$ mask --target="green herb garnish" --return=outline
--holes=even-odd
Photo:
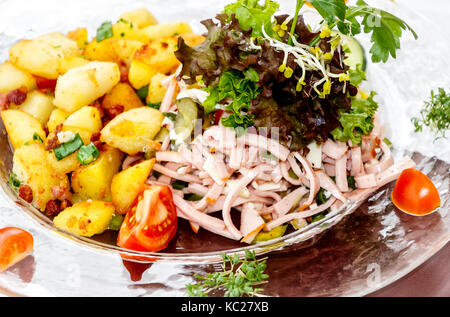
[[[21,186],[21,182],[18,178],[16,174],[11,172],[9,176],[8,184],[15,190],[17,191],[20,187]]]
[[[62,144],[56,148],[54,150],[55,157],[56,157],[58,161],[70,155],[75,152],[79,149],[84,145],[82,140],[79,134],[77,132],[74,139],[68,142]]]
[[[113,230],[119,230],[121,226],[124,219],[124,216],[119,214],[114,214],[110,221],[109,226],[108,224],[108,229]]]
[[[195,284],[187,284],[186,288],[188,296],[195,297],[207,297],[210,292],[215,291],[224,291],[224,297],[237,297],[248,296],[252,297],[260,294],[264,289],[256,287],[267,282],[268,275],[264,273],[267,267],[266,262],[267,258],[257,259],[254,252],[246,250],[244,259],[240,259],[238,254],[231,256],[222,253],[223,264],[222,265],[222,272],[209,273],[204,276],[198,275],[193,276],[199,281]]]
[[[443,88],[439,88],[437,93],[431,90],[431,96],[429,100],[424,103],[424,108],[420,112],[420,117],[416,117],[412,118],[412,122],[415,128],[415,132],[419,132],[423,131],[424,126],[429,127],[431,131],[435,134],[436,140],[440,138],[446,138],[446,132],[450,127],[450,93],[446,93],[446,92]]]
[[[331,29],[336,26],[342,34],[355,36],[363,31],[366,33],[371,33],[371,38],[372,46],[370,50],[373,62],[387,61],[390,56],[396,59],[396,50],[400,48],[400,38],[402,35],[402,30],[409,30],[416,40],[418,37],[414,30],[405,22],[399,18],[383,10],[371,7],[367,3],[362,0],[358,0],[355,6],[347,6],[344,0],[311,0],[310,2],[317,10],[328,24],[328,28]],[[316,37],[309,45],[314,46],[320,41],[320,37]],[[362,19],[360,24],[356,18]]]
[[[90,145],[85,145],[81,146],[77,154],[77,160],[83,165],[87,165],[91,163],[97,159],[99,157],[100,153],[97,147],[92,143],[88,144]]]
[[[147,106],[151,108],[153,108],[159,110],[161,105],[161,103],[149,103],[151,102],[147,103]]]
[[[147,86],[144,86],[136,91],[137,94],[142,101],[145,101],[148,95],[149,85],[145,85]]]
[[[42,143],[44,142],[43,140],[38,133],[35,132],[33,135],[33,141],[38,141]]]
[[[317,205],[320,205],[328,201],[331,196],[328,192],[328,196],[327,194],[327,190],[326,190],[323,188],[321,188],[317,194],[316,197],[316,201]]]
[[[96,41],[99,42],[100,42],[108,38],[114,37],[113,36],[113,27],[111,22],[109,21],[102,23],[102,25],[97,29],[96,36]]]

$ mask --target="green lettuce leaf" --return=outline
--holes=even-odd
[[[335,129],[331,132],[334,139],[345,142],[351,140],[353,145],[359,145],[362,141],[362,136],[369,134],[373,130],[374,126],[373,122],[375,114],[378,108],[378,103],[372,99],[376,93],[372,91],[370,95],[367,99],[352,98],[351,111],[340,111],[340,116],[339,120],[342,126]]]

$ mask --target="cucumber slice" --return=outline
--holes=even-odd
[[[279,226],[274,228],[270,231],[268,232],[264,232],[262,231],[258,233],[253,241],[253,243],[255,243],[267,241],[283,236],[285,234],[287,227],[287,225],[281,225]]]
[[[367,63],[364,49],[358,40],[353,37],[344,35],[341,34],[342,42],[342,46],[345,52],[346,56],[344,63],[349,66],[351,70],[356,70],[359,63],[363,71],[367,70],[366,69]]]
[[[194,129],[195,123],[196,118],[197,120],[198,114],[198,110],[197,105],[192,99],[188,98],[184,98],[176,101],[177,109],[178,107],[178,112],[174,126],[175,133],[181,137],[184,140],[191,136]]]

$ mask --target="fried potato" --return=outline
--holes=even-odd
[[[106,143],[111,146],[117,148],[130,155],[133,155],[143,151],[143,148],[147,145],[149,141],[153,139],[160,130],[164,115],[158,110],[147,107],[141,107],[122,113],[109,122],[101,131],[101,141]]]
[[[134,10],[125,12],[119,17],[122,19],[130,22],[134,25],[141,29],[142,28],[152,25],[154,25],[158,23],[155,17],[148,10],[144,8]]]
[[[83,107],[72,114],[64,121],[63,126],[63,131],[70,131],[75,133],[79,133],[84,143],[86,144],[90,143],[90,140],[93,133],[98,132],[102,129],[102,122],[100,114],[98,108],[87,106]]]
[[[83,66],[71,69],[65,74],[59,77],[55,90],[55,98],[54,102],[57,107],[67,112],[72,113],[90,104],[110,90],[120,81],[120,71],[117,63],[103,62],[91,62]]]
[[[27,88],[29,92],[36,88],[36,82],[32,75],[16,67],[8,61],[0,65],[0,93],[7,93],[11,91],[19,88],[23,86]]]
[[[111,185],[112,201],[116,208],[116,211],[121,214],[125,214],[138,195],[142,187],[148,178],[155,162],[155,159],[150,159],[128,168],[122,171],[114,176]]]
[[[58,108],[55,108],[51,113],[49,119],[47,123],[47,128],[49,132],[50,132],[54,131],[59,124],[63,124],[63,123],[70,115],[69,113],[65,111]]]
[[[17,149],[26,143],[33,141],[34,135],[38,136],[44,141],[46,137],[46,134],[41,125],[40,121],[31,115],[21,110],[9,109],[1,112],[1,117],[2,119],[12,145],[15,150]]]
[[[107,229],[115,211],[114,205],[111,203],[100,201],[85,201],[73,205],[72,207],[67,208],[57,215],[53,220],[56,227],[69,232],[75,234],[87,237],[91,237],[94,235],[102,233]]]
[[[142,32],[147,36],[150,41],[154,41],[166,37],[172,37],[188,33],[192,33],[192,29],[188,23],[182,22],[178,22],[174,23],[170,23],[158,24],[149,26],[142,29]]]
[[[105,150],[101,152],[99,158],[91,164],[84,166],[82,166],[73,172],[71,178],[71,182],[74,193],[79,195],[85,199],[108,201],[111,199],[111,184],[113,176],[119,171],[122,161],[123,155],[119,150],[107,146]]]
[[[56,79],[60,74],[60,61],[68,56],[75,56],[79,55],[79,51],[77,43],[60,33],[51,33],[32,40],[24,40],[17,43],[10,49],[10,61],[17,67],[35,75],[49,79]]]
[[[35,90],[27,94],[27,97],[24,103],[20,105],[19,109],[31,115],[40,121],[42,127],[45,127],[53,110],[55,107],[53,103],[53,97],[45,94],[39,91]]]
[[[72,31],[67,34],[67,37],[73,40],[77,43],[79,49],[83,50],[86,46],[88,42],[88,32],[86,28],[78,28],[73,31]]]
[[[136,108],[143,107],[144,105],[139,97],[134,90],[129,84],[125,83],[119,83],[108,93],[104,96],[102,103],[103,108],[107,109],[111,108],[115,106],[124,106],[124,112]]]
[[[47,155],[43,144],[35,142],[28,145],[23,145],[14,152],[13,163],[13,171],[17,176],[19,180],[31,187],[33,194],[33,204],[42,211],[45,211],[47,202],[55,199],[52,193],[52,187],[57,186],[69,190],[70,187],[68,178],[66,174],[60,173],[54,170],[47,160]]]

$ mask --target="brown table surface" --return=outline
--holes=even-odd
[[[450,244],[447,244],[444,248],[423,264],[399,280],[380,290],[368,295],[370,297],[450,297],[450,267],[449,263],[450,257]]]

